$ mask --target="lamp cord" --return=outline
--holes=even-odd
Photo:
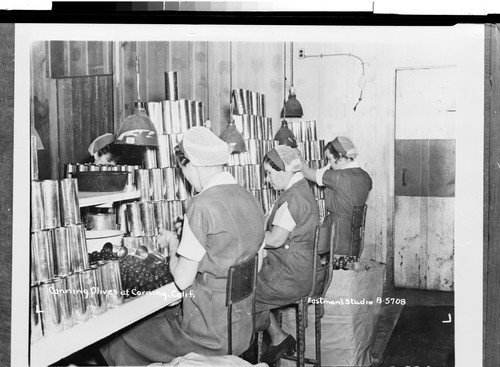
[[[303,55],[303,58],[320,57],[318,58],[337,56],[346,56],[355,58],[359,60],[361,64],[362,68],[362,76],[366,75],[365,74],[365,67],[364,69],[365,62],[358,56],[351,53],[336,53],[334,54],[329,54],[309,55]],[[357,102],[353,109],[355,111],[356,111],[358,104],[362,101],[363,91],[364,88],[360,88],[360,94]],[[293,80],[292,83],[293,85]]]
[[[232,81],[232,42],[230,42],[229,47],[230,53],[229,57],[230,65],[229,64],[230,70],[229,80],[230,82],[230,91],[229,89],[230,95],[230,110],[229,123],[230,123],[232,118],[233,112],[233,100]]]
[[[286,42],[284,42],[284,82],[284,90],[283,109],[283,118],[285,122],[286,120]]]
[[[136,76],[137,92],[137,96],[138,102],[141,102],[140,93],[140,70],[139,61],[139,57],[136,57],[135,67],[136,71]]]

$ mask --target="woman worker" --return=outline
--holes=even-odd
[[[361,206],[365,204],[369,193],[372,187],[372,180],[367,172],[360,168],[359,164],[354,160],[359,153],[349,137],[339,136],[326,145],[324,151],[329,164],[324,168],[317,170],[308,167],[306,162],[302,160],[302,172],[307,179],[327,188],[325,192],[325,202],[328,213],[323,223],[328,225],[336,222],[336,235],[335,262],[345,263],[356,261],[361,254],[362,249],[355,249],[350,247],[351,221],[354,206]]]
[[[96,138],[88,147],[88,151],[94,164],[101,165],[116,165],[121,155],[121,148],[113,143],[116,139],[114,134],[106,133]]]
[[[264,158],[263,164],[266,174],[266,180],[277,190],[284,190],[274,205],[268,220],[265,235],[265,248],[268,252],[258,276],[256,295],[256,309],[258,329],[266,328],[270,338],[269,358],[266,362],[271,363],[276,362],[285,353],[290,355],[294,353],[296,345],[295,339],[283,331],[275,318],[269,311],[276,308],[292,303],[309,294],[312,286],[313,246],[316,227],[319,223],[319,212],[317,204],[308,183],[304,178],[301,172],[301,161],[295,150],[288,146],[280,145],[268,152]]]
[[[227,309],[225,305],[228,267],[254,257],[264,241],[264,220],[261,206],[249,192],[240,186],[230,173],[223,171],[223,166],[229,160],[228,146],[205,127],[192,127],[184,135],[176,150],[178,161],[184,175],[198,193],[189,203],[184,220],[182,237],[179,244],[174,233],[166,231],[159,239],[161,246],[168,246],[170,255],[170,269],[177,287],[186,292],[182,304],[162,311],[132,327],[112,340],[102,352],[109,365],[146,365],[152,362],[169,362],[173,359],[191,352],[209,356],[227,355]],[[233,319],[233,353],[238,356],[248,348],[252,332],[252,308],[250,302],[238,309]]]

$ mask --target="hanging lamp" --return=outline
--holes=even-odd
[[[303,111],[302,107],[300,103],[296,97],[295,88],[293,84],[293,42],[291,42],[290,53],[291,51],[291,84],[288,99],[285,104],[281,112],[281,117],[295,118],[299,118],[303,116]]]
[[[31,126],[31,136],[34,136],[36,140],[36,149],[39,150],[44,150],[44,147],[40,137],[37,131],[33,125],[32,123]]]
[[[241,153],[247,151],[245,142],[243,137],[236,127],[233,117],[232,79],[232,44],[230,41],[230,106],[229,121],[224,129],[219,136],[219,138],[228,144],[231,154]]]
[[[126,118],[116,134],[117,138],[114,144],[124,144],[140,146],[151,146],[158,147],[158,135],[154,124],[146,113],[145,103],[141,101],[140,94],[140,77],[139,58],[136,57],[135,65],[136,73],[137,95],[137,102],[134,103],[134,112]]]
[[[274,140],[278,141],[279,145],[286,145],[296,149],[297,145],[296,139],[292,131],[288,128],[288,124],[285,118],[283,118],[281,127],[280,128],[275,135]],[[283,109],[281,117],[289,116],[287,115],[286,96],[286,41],[284,44],[284,90]]]

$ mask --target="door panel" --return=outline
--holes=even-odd
[[[396,70],[395,186],[395,218],[394,222],[395,252],[395,286],[400,287],[453,291],[453,276],[455,189],[455,90],[456,68],[445,68]]]
[[[424,147],[423,140],[396,140],[395,151],[396,162],[395,177],[395,194],[398,196],[422,196],[423,187],[427,184],[422,180],[427,176],[422,173],[423,166],[422,161],[423,151]]]

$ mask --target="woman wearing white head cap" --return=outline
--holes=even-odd
[[[93,156],[94,164],[111,165],[116,165],[120,157],[121,149],[117,146],[114,143],[116,139],[114,134],[106,133],[96,138],[88,147],[88,152],[92,158]]]
[[[257,319],[260,328],[266,327],[271,340],[269,352],[269,357],[265,362],[272,363],[280,359],[283,354],[294,354],[296,343],[294,338],[283,331],[274,317],[269,311],[275,308],[292,303],[307,295],[310,291],[312,286],[313,246],[315,233],[315,229],[319,222],[319,212],[317,204],[308,183],[304,178],[301,172],[301,162],[299,156],[295,150],[288,146],[281,145],[267,152],[263,163],[266,174],[266,179],[277,190],[284,190],[274,205],[266,225],[265,246],[267,253],[258,277],[256,296],[256,310],[259,314]]]
[[[325,146],[325,154],[330,164],[319,170],[315,170],[308,167],[306,162],[302,161],[302,171],[305,177],[321,186],[325,186],[325,202],[328,213],[325,219],[325,224],[331,224],[337,221],[336,232],[336,241],[335,256],[345,256],[345,261],[349,262],[356,261],[361,254],[362,249],[350,249],[351,219],[354,206],[361,206],[365,204],[369,193],[372,187],[372,180],[367,172],[363,170],[355,160],[358,154],[357,149],[348,137],[339,136]]]
[[[264,216],[260,205],[250,193],[239,185],[229,173],[224,171],[222,167],[229,159],[228,146],[205,127],[193,127],[186,132],[175,152],[184,175],[198,193],[189,201],[180,244],[172,232],[164,232],[160,238],[160,245],[168,247],[170,255],[170,269],[178,288],[190,296],[184,297],[181,305],[163,311],[138,324],[110,342],[102,351],[109,365],[146,365],[153,362],[168,362],[177,357],[193,352],[209,356],[227,354],[227,327],[226,286],[229,267],[253,257],[258,251],[264,241]],[[233,354],[238,355],[248,349],[252,330],[252,304],[248,302],[235,310],[233,321]]]

